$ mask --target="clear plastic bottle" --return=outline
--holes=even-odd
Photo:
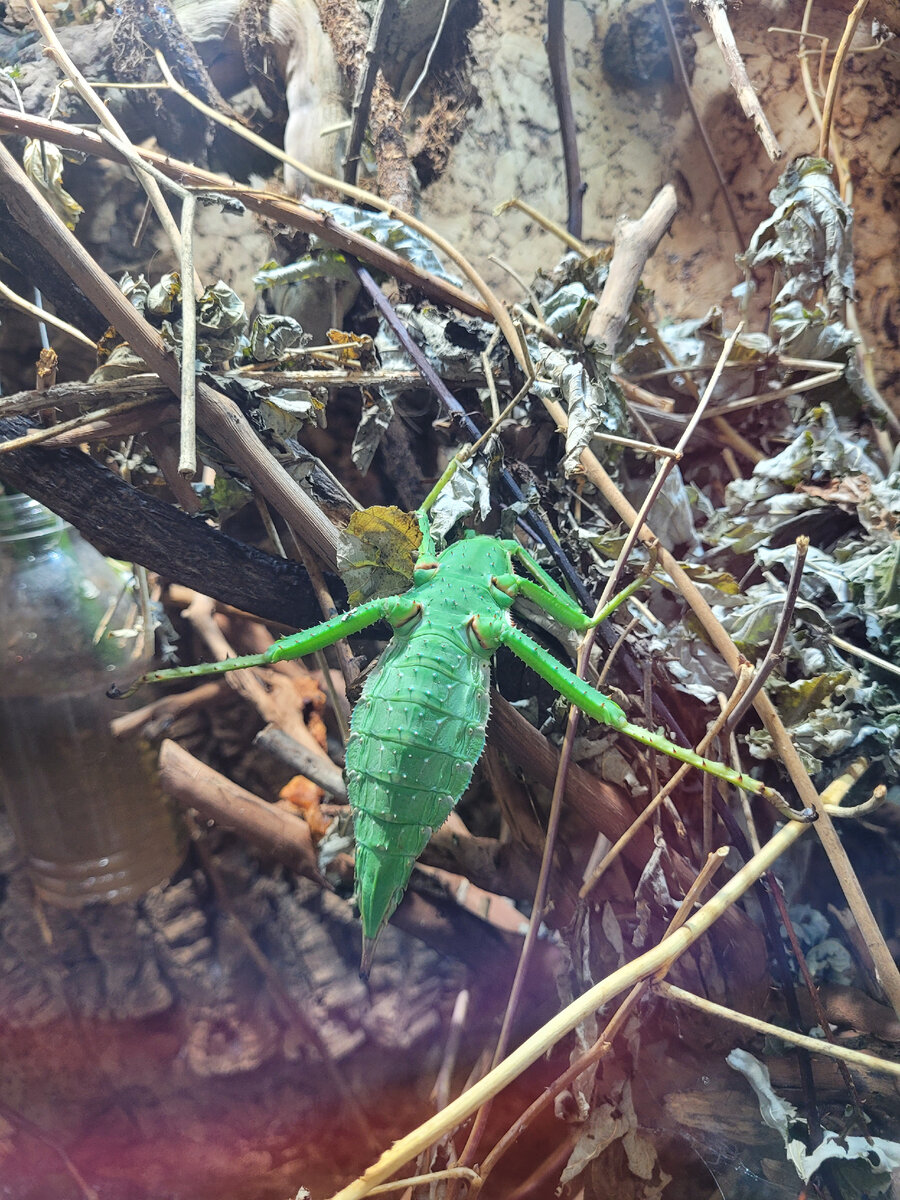
[[[143,636],[136,634],[136,603],[125,573],[93,548],[57,516],[25,494],[0,495],[0,794],[38,894],[47,902],[77,908],[92,901],[131,901],[172,873],[184,855],[185,839],[173,812],[157,786],[151,763],[135,741],[116,741],[108,730],[111,719],[129,708],[128,702],[110,702],[104,694],[111,683],[125,684],[149,667]]]

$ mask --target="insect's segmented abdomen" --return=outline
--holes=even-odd
[[[432,834],[445,820],[469,782],[484,745],[489,706],[489,667],[455,639],[422,629],[403,641],[396,641],[388,648],[354,710],[346,756],[347,787],[355,817],[357,896],[365,937],[374,938],[400,901],[415,860]]]

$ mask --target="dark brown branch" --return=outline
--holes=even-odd
[[[317,623],[320,615],[305,570],[295,562],[273,557],[217,531],[202,520],[194,519],[173,506],[137,491],[121,478],[80,451],[72,449],[53,450],[38,447],[11,452],[2,459],[2,479],[39,500],[80,530],[102,553],[121,560],[139,563],[169,579],[174,579],[240,609],[295,628]],[[0,439],[19,436],[33,426],[25,417],[0,419]]]
[[[568,204],[567,229],[574,237],[582,238],[582,203],[586,185],[581,176],[576,127],[567,70],[564,22],[564,0],[548,0],[546,46],[555,101],[559,118],[565,168]]]

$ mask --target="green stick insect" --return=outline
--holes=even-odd
[[[371,600],[298,634],[282,638],[262,654],[237,657],[221,662],[151,672],[136,683],[185,678],[275,663],[308,655],[384,619],[393,627],[393,638],[369,678],[352,715],[345,772],[356,837],[356,892],[363,932],[361,975],[367,976],[378,937],[402,898],[415,862],[433,832],[442,825],[468,785],[484,746],[489,709],[490,661],[499,647],[504,645],[586,714],[641,743],[786,808],[780,793],[758,781],[630,722],[622,708],[560,663],[512,622],[510,610],[517,597],[527,598],[567,628],[582,632],[601,622],[644,581],[639,578],[590,619],[517,541],[470,533],[438,554],[424,510],[416,513],[422,536],[412,588],[403,594]]]

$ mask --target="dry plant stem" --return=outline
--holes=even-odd
[[[124,412],[117,417],[91,421],[76,430],[61,434],[56,434],[45,443],[47,447],[55,449],[118,439],[122,440],[143,433],[146,442],[169,484],[177,480],[184,484],[175,470],[174,456],[170,465],[157,458],[156,452],[150,444],[152,434],[158,431],[159,426],[178,419],[179,410],[168,390],[164,389],[172,402],[168,404],[150,403],[128,414]],[[194,511],[200,506],[196,503],[192,506],[186,503],[183,491],[176,488],[174,494],[179,503],[189,512]]]
[[[197,322],[195,279],[193,260],[193,236],[196,207],[196,196],[188,191],[182,202],[181,229],[181,298],[182,320],[180,445],[178,474],[189,481],[197,474],[196,436],[196,368]]]
[[[0,399],[0,418],[21,414],[27,414],[50,405],[55,406],[69,403],[84,404],[106,397],[114,398],[118,401],[146,398],[147,402],[156,402],[170,397],[170,389],[160,382],[158,378],[148,374],[94,384],[72,381],[59,383],[45,390],[25,390]]]
[[[731,83],[746,117],[752,121],[769,158],[773,163],[782,157],[783,152],[765,115],[756,92],[751,83],[728,21],[727,12],[724,0],[701,0],[701,5],[729,71]]]
[[[591,317],[586,338],[587,343],[607,354],[613,355],[620,336],[628,320],[631,303],[644,266],[668,228],[677,213],[677,196],[671,184],[666,184],[657,194],[642,216],[635,221],[622,217],[617,221],[614,239],[614,252],[609,268],[609,273],[597,308]]]
[[[655,973],[660,967],[688,949],[810,826],[792,822],[777,831],[762,850],[724,884],[715,896],[687,919],[683,927],[638,958],[618,969],[568,1006],[520,1046],[501,1063],[438,1114],[401,1139],[358,1179],[334,1195],[330,1200],[360,1200],[428,1146],[465,1120],[486,1101],[496,1095],[580,1023],[610,1001],[615,996]]]
[[[60,265],[148,365],[177,395],[180,385],[178,365],[166,351],[160,337],[103,272],[37,192],[6,148],[0,143],[0,171],[6,203],[15,219],[39,240]],[[337,532],[312,501],[262,445],[236,404],[202,382],[197,389],[198,414],[208,434],[229,454],[254,485],[291,524],[296,525],[329,566],[335,565]]]
[[[449,1101],[453,1077],[463,1032],[466,1026],[470,996],[469,990],[464,988],[457,995],[454,1006],[440,1067],[437,1073],[431,1095],[436,1111],[440,1111]]]
[[[103,420],[155,403],[154,399],[147,397],[138,397],[105,408],[91,411],[49,427],[35,429],[28,434],[0,443],[0,455],[33,445],[57,439],[60,435],[80,430],[94,422]]]
[[[359,74],[352,104],[351,126],[346,153],[342,164],[345,183],[355,184],[361,147],[369,115],[373,89],[383,53],[385,40],[393,19],[395,8],[395,0],[379,0],[371,26],[362,67]]]
[[[718,434],[722,441],[753,463],[762,462],[763,454],[746,439],[735,431],[723,417],[714,415],[712,419]],[[672,351],[659,335],[648,315],[641,305],[634,305],[661,356],[669,361],[674,366],[679,366]],[[685,376],[687,387],[695,397],[699,399],[699,391],[691,373],[687,372]],[[652,399],[651,403],[659,403]]]
[[[753,408],[800,393],[804,393],[834,383],[845,374],[845,367],[838,367],[818,376],[766,392],[717,405],[713,411],[707,414],[707,419],[721,418],[722,414],[735,412]]]
[[[498,266],[516,282],[527,296],[533,310],[533,315],[528,313],[517,304],[514,308],[518,315],[524,315],[535,321],[543,333],[558,341],[546,325],[544,312],[534,290],[512,266],[496,254],[488,254],[488,260]]]
[[[807,37],[820,38],[821,48],[819,59],[819,75],[821,83],[828,46],[828,40],[810,32],[809,26],[811,18],[814,0],[806,0],[799,33],[798,56],[806,99],[815,122],[821,132],[822,125],[822,115],[818,100],[819,93],[824,94],[825,88],[821,86],[818,91],[812,77],[809,60],[816,52],[807,50],[806,41]],[[830,156],[836,167],[840,192],[843,197],[850,179],[849,166],[837,146],[832,146]]]
[[[818,157],[823,158],[827,157],[830,134],[839,86],[845,60],[853,37],[859,22],[867,6],[868,0],[858,0],[847,18],[846,25],[831,67],[822,113],[822,122],[818,150]]]
[[[547,24],[546,47],[556,107],[559,119],[564,161],[568,202],[567,228],[569,233],[578,239],[582,238],[582,201],[586,185],[582,179],[578,153],[577,134],[566,61],[566,43],[564,25],[564,0],[547,0]]]
[[[513,197],[497,206],[493,211],[495,218],[511,208],[515,208],[530,218],[565,244],[585,258],[591,257],[593,252],[589,246],[560,225],[526,202],[517,197]]]
[[[489,319],[491,315],[490,307],[461,289],[417,268],[397,254],[334,223],[326,214],[309,208],[286,196],[237,185],[228,177],[217,175],[149,149],[141,148],[137,157],[179,180],[183,185],[203,191],[236,196],[253,211],[318,237],[341,250],[372,264],[390,275],[419,289],[429,298],[452,306],[467,314]],[[53,142],[63,147],[115,161],[130,161],[114,138],[107,143],[97,134],[65,123],[21,114],[14,110],[0,108],[0,129]],[[369,193],[360,192],[374,207],[379,205],[378,198]]]
[[[739,1026],[781,1041],[862,1069],[894,1076],[900,1078],[900,1063],[895,1062],[800,1034],[702,998],[669,983],[657,982],[652,985],[654,990],[666,999],[687,1005],[710,1016],[717,1016]]]
[[[732,732],[746,713],[780,658],[784,643],[792,621],[801,582],[803,570],[809,547],[809,537],[800,536],[795,540],[796,552],[786,593],[776,629],[771,642],[750,686],[729,716],[725,732]]]
[[[650,818],[655,816],[663,803],[691,768],[684,763],[674,773],[664,786],[656,792],[652,799],[608,850],[579,890],[579,900],[586,900],[606,872],[620,856],[634,837]],[[743,691],[749,684],[749,674],[742,673],[738,678],[735,690],[729,703],[697,746],[697,753],[703,754],[725,724],[732,704],[738,701]]]
[[[675,72],[680,82],[708,160],[716,177],[729,217],[733,229],[739,253],[743,251],[748,243],[742,232],[730,191],[695,103],[685,65],[666,0],[657,0],[657,4],[662,20]]]
[[[476,1181],[478,1177],[476,1172],[470,1168],[457,1165],[452,1167],[390,1182],[376,1187],[371,1190],[370,1195],[383,1195],[402,1188],[413,1188],[422,1185],[447,1180],[453,1180],[464,1179],[470,1181]]]
[[[124,130],[67,54],[56,34],[36,0],[26,0],[30,14],[47,44],[47,52],[59,68],[72,82],[78,93],[96,115],[102,126],[117,139],[126,144],[131,144]],[[180,253],[180,237],[178,229],[157,182],[142,172],[139,177],[163,229],[176,254]]]
[[[782,760],[805,808],[813,808],[818,815],[815,827],[875,964],[879,980],[894,1010],[900,1015],[900,974],[875,920],[868,901],[835,830],[828,812],[823,806],[798,753],[774,706],[765,693],[761,692],[755,700],[755,707],[771,737],[776,752]],[[695,613],[711,641],[732,671],[738,674],[741,655],[698,589],[671,553],[660,547],[660,563]],[[636,521],[637,513],[612,481],[599,461],[588,449],[581,454],[581,464],[587,476],[624,521],[630,525]],[[563,430],[567,425],[566,413],[557,402],[545,399],[543,403],[552,417]],[[640,536],[646,542],[653,540],[652,530],[645,527]]]
[[[520,1185],[506,1195],[505,1200],[541,1200],[557,1191],[555,1183],[576,1145],[580,1135],[578,1128],[573,1128],[544,1159]],[[583,1200],[584,1192],[577,1193]]]
[[[43,323],[50,325],[67,334],[78,341],[96,351],[96,344],[86,335],[72,325],[24,299],[7,286],[4,282],[0,279],[0,296],[8,302],[11,306]]]
[[[440,18],[420,73],[408,93],[401,107],[401,112],[405,112],[422,84],[428,76],[432,60],[440,41],[446,22],[450,6],[451,0],[444,0]]]
[[[672,456],[664,459],[661,463],[634,523],[630,528],[613,569],[607,581],[597,607],[598,613],[615,592],[627,561],[645,525],[646,519],[675,464],[682,456],[710,400],[729,354],[741,332],[743,324],[739,324],[723,347],[718,360],[696,408],[677,443]],[[586,636],[591,639],[592,630]],[[610,271],[615,263],[615,256]]]
[[[873,654],[833,634],[827,634],[827,638],[834,646],[873,664],[890,673],[900,676],[900,666]]]

